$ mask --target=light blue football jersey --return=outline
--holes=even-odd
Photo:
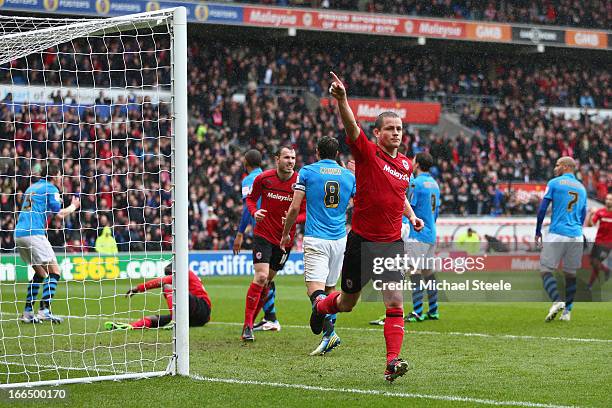
[[[260,168],[256,168],[249,173],[242,181],[241,186],[243,204],[246,209],[246,198],[250,193],[252,189],[253,184],[256,177],[264,171]],[[244,227],[250,224],[254,227],[256,223],[254,217],[250,216],[250,220]],[[261,206],[261,198],[259,198],[257,207],[260,208]]]
[[[334,160],[325,159],[306,166],[299,171],[295,189],[306,192],[306,217],[305,236],[331,240],[340,239],[346,235],[346,212],[350,198],[354,196],[356,189],[355,176],[348,170],[337,164]]]
[[[51,214],[59,212],[61,208],[61,200],[59,190],[52,184],[44,180],[40,180],[33,184],[26,190],[15,230],[15,237],[20,237],[36,235],[45,235],[48,218]]]
[[[544,198],[552,201],[552,208],[551,223],[549,228],[549,232],[569,237],[578,237],[583,235],[582,224],[582,216],[586,210],[587,202],[587,197],[586,190],[581,182],[571,173],[567,173],[552,179],[548,182]]]
[[[415,177],[411,180],[409,193],[410,197],[410,203],[416,216],[424,221],[424,227],[420,232],[415,231],[413,226],[410,223],[410,230],[409,237],[423,243],[435,244],[436,240],[436,221],[438,217],[440,204],[440,190],[438,185],[434,178],[428,173],[422,173]],[[409,222],[405,216],[406,222]]]
[[[261,168],[257,168],[253,170],[242,180],[241,186],[242,190],[242,199],[245,200],[250,193],[255,179],[257,176],[263,172]]]

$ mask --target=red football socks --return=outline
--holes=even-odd
[[[404,329],[403,308],[387,308],[386,313],[386,318],[384,324],[384,334],[387,352],[387,363],[396,358],[397,358],[401,350],[404,334]]]
[[[256,319],[261,310],[265,304],[266,303],[269,292],[269,287],[267,284],[262,290],[258,304],[253,316],[253,322],[255,318]]]
[[[150,328],[152,323],[151,320],[145,317],[146,318],[144,318],[133,323],[131,323],[133,329]]]
[[[167,305],[171,315],[172,315],[173,311],[173,292],[171,287],[169,287],[163,289],[163,292],[166,299]]]
[[[257,311],[259,302],[264,288],[252,282],[249,287],[246,297],[245,312],[245,316],[244,325],[251,327],[253,326],[253,321],[255,317],[255,312]]]
[[[337,299],[341,293],[340,291],[335,291],[330,294],[324,299],[318,302],[316,307],[318,314],[335,314],[339,312],[337,303]]]

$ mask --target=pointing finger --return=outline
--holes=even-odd
[[[333,71],[330,71],[330,73],[332,76],[335,82],[338,82],[339,85],[342,85],[342,82]]]

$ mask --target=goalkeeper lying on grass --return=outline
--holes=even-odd
[[[121,329],[125,330],[149,328],[161,328],[169,324],[172,320],[172,308],[173,304],[172,299],[173,294],[172,287],[172,266],[171,264],[166,267],[164,272],[166,276],[154,279],[139,285],[129,290],[125,295],[130,297],[137,293],[141,293],[147,290],[161,287],[169,309],[171,314],[148,316],[132,323],[106,322],[104,327],[108,330],[116,330]],[[202,326],[210,320],[211,306],[211,301],[205,289],[200,280],[190,269],[189,274],[189,326]]]

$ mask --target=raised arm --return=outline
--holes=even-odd
[[[334,72],[330,72],[333,79],[332,83],[329,89],[330,94],[337,100],[339,112],[345,129],[346,134],[353,142],[357,139],[360,133],[360,130],[348,102],[347,93],[344,85]]]

